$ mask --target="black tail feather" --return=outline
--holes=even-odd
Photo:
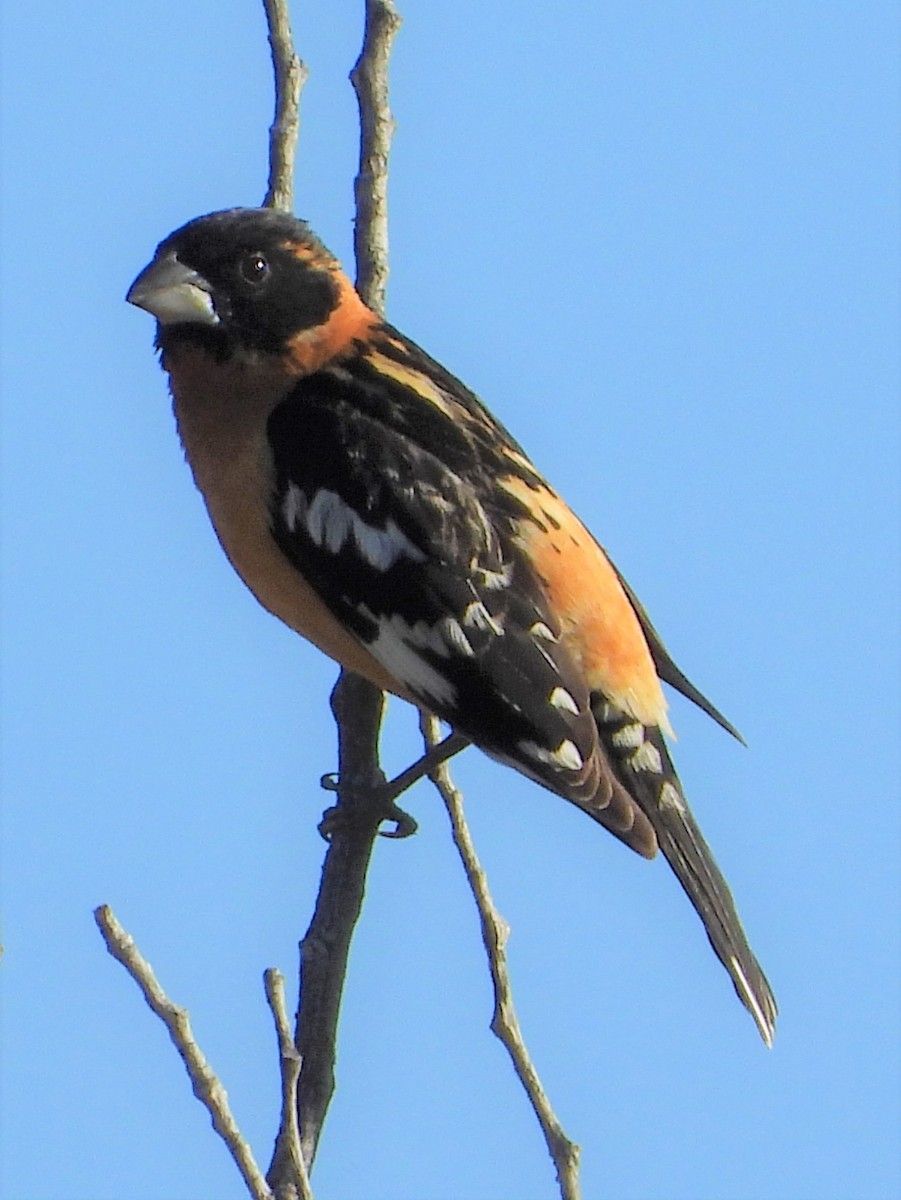
[[[778,1009],[770,985],[749,945],[728,886],[688,806],[662,735],[658,729],[645,727],[600,702],[595,711],[602,739],[619,782],[629,793],[652,824],[660,848],[702,920],[714,950],[730,976],[739,997],[752,1016],[766,1045],[772,1046]]]

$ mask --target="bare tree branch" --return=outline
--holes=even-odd
[[[313,1200],[313,1195],[302,1151],[297,1112],[297,1099],[301,1060],[293,1041],[285,1003],[284,978],[278,970],[270,968],[263,974],[267,1000],[274,1019],[279,1050],[282,1093],[281,1119],[272,1162],[266,1177],[278,1200]]]
[[[249,1146],[242,1136],[229,1108],[226,1091],[202,1053],[192,1033],[187,1010],[171,1001],[158,982],[150,965],[140,953],[133,939],[119,923],[109,906],[104,905],[95,909],[94,916],[110,954],[120,962],[139,987],[149,1007],[163,1021],[188,1073],[195,1095],[207,1109],[214,1128],[224,1141],[254,1200],[275,1200],[254,1158]]]
[[[151,969],[107,905],[95,909],[95,919],[111,954],[118,959],[139,985],[149,1006],[165,1023],[188,1072],[195,1093],[210,1113],[214,1128],[222,1136],[254,1200],[314,1200],[300,1143],[297,1095],[302,1060],[293,1043],[285,1006],[283,977],[272,969],[264,974],[266,994],[275,1023],[279,1049],[282,1090],[282,1115],[267,1184],[229,1110],[226,1092],[193,1039],[186,1010],[173,1004],[161,989]],[[269,139],[269,183],[264,205],[291,212],[293,205],[293,176],[299,128],[299,96],[309,72],[294,51],[286,0],[264,0],[275,81],[275,113]]]
[[[366,875],[383,809],[372,801],[384,779],[378,764],[378,734],[384,702],[383,693],[359,677],[343,672],[331,696],[339,737],[339,779],[338,800],[313,917],[301,943],[300,1000],[294,1040],[301,1057],[298,1110],[303,1156],[309,1170],[313,1164],[325,1116],[334,1091],[337,1028],[350,944],[363,903]]]
[[[355,181],[356,220],[355,224],[356,286],[367,306],[384,316],[388,273],[388,231],[387,208],[388,157],[395,126],[388,102],[388,62],[394,37],[402,23],[392,0],[366,0],[365,34],[361,53],[350,75],[358,99],[361,129],[361,148],[358,174]]]
[[[579,1200],[578,1148],[566,1137],[552,1110],[524,1044],[512,1002],[505,950],[508,927],[495,909],[462,812],[462,798],[447,774],[446,761],[469,742],[455,732],[439,743],[437,719],[420,714],[427,753],[388,784],[379,764],[378,741],[386,697],[375,686],[343,670],[330,698],[340,741],[336,807],[325,816],[329,839],[314,915],[301,945],[300,1000],[293,1041],[285,1006],[283,978],[277,970],[269,969],[263,977],[279,1046],[283,1114],[266,1183],[228,1108],[226,1093],[193,1039],[186,1010],[172,1003],[161,989],[151,969],[107,906],[98,907],[94,915],[108,948],[138,983],[150,1008],[164,1021],[188,1072],[195,1094],[209,1111],[214,1128],[222,1136],[254,1200],[313,1200],[309,1176],[334,1088],[338,1021],[351,940],[362,909],[368,866],[381,822],[387,818],[397,821],[396,837],[415,831],[415,822],[397,807],[394,799],[425,774],[435,782],[449,812],[454,836],[479,912],[495,993],[492,1030],[505,1045],[539,1121],[556,1168],[563,1200]],[[360,165],[355,182],[357,290],[372,309],[384,316],[388,271],[387,167],[394,122],[388,106],[387,68],[393,40],[401,22],[392,0],[366,0],[365,32],[361,53],[350,75],[360,107]],[[309,72],[293,49],[286,0],[264,0],[275,76],[275,116],[270,131],[270,174],[265,206],[292,211],[300,93]]]
[[[401,826],[405,815],[387,806],[378,754],[378,739],[384,704],[384,694],[364,680],[343,670],[330,698],[339,736],[339,768],[336,806],[328,821],[330,839],[313,918],[301,945],[300,1000],[294,1041],[301,1055],[298,1109],[303,1153],[308,1169],[312,1166],[325,1117],[333,1092],[338,1020],[350,943],[363,903],[366,875],[379,825],[386,815],[396,816]],[[361,126],[360,167],[355,187],[356,205],[355,245],[357,265],[357,288],[365,302],[382,314],[387,280],[387,161],[393,123],[387,105],[387,71],[391,42],[401,22],[391,0],[367,0],[363,48],[351,76],[358,96]]]
[[[429,775],[445,803],[451,823],[453,835],[477,907],[494,990],[494,1010],[490,1027],[508,1051],[516,1074],[526,1093],[541,1127],[550,1154],[555,1165],[562,1200],[579,1200],[579,1147],[569,1140],[558,1121],[526,1047],[514,1007],[506,953],[509,927],[495,906],[464,817],[462,796],[451,780],[444,762]],[[439,724],[435,717],[422,713],[420,725],[427,748],[439,745]]]
[[[287,0],[263,0],[265,9],[275,82],[275,112],[269,135],[269,183],[263,207],[271,207],[289,212],[293,211],[294,173],[296,153],[299,134],[299,115],[300,95],[309,73],[307,67],[295,53],[290,25]]]

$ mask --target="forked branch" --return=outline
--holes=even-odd
[[[193,1087],[226,1144],[254,1200],[312,1200],[309,1175],[333,1092],[338,1022],[351,938],[362,908],[368,866],[381,822],[389,814],[398,822],[398,832],[416,825],[393,805],[394,799],[426,773],[435,783],[449,812],[454,836],[478,909],[495,992],[495,1009],[491,1027],[504,1044],[539,1121],[556,1168],[563,1200],[578,1200],[578,1149],[562,1131],[527,1053],[512,1003],[505,949],[507,926],[494,907],[463,816],[461,796],[448,776],[446,760],[468,743],[456,733],[439,744],[437,720],[421,715],[427,754],[387,785],[379,764],[378,743],[385,698],[375,686],[342,670],[331,700],[338,731],[339,757],[336,805],[329,818],[329,842],[314,914],[301,946],[300,1001],[293,1040],[285,1008],[283,979],[277,971],[268,970],[263,977],[278,1039],[283,1113],[269,1172],[263,1177],[229,1110],[225,1090],[207,1063],[191,1033],[187,1012],[168,999],[132,940],[105,905],[94,913],[108,948],[138,984],[149,1006],[163,1020],[191,1078]],[[384,315],[388,271],[387,164],[394,123],[388,104],[387,72],[392,42],[401,22],[392,0],[367,0],[363,48],[351,74],[360,109],[360,162],[355,184],[355,247],[358,290],[369,307]],[[293,49],[286,0],[264,0],[275,79],[275,115],[270,132],[270,173],[265,205],[291,212],[301,90],[309,72]]]
[[[313,918],[301,945],[300,1000],[294,1041],[301,1056],[298,1109],[303,1157],[310,1168],[333,1093],[338,1021],[351,939],[362,908],[367,871],[381,820],[385,814],[384,777],[379,763],[378,742],[384,703],[382,692],[361,678],[343,670],[330,699],[340,739],[336,806],[329,815],[329,843]],[[363,48],[352,75],[360,106],[360,166],[355,188],[356,204],[355,244],[358,290],[366,303],[383,313],[388,270],[387,211],[387,162],[393,124],[387,106],[387,73],[391,44],[401,21],[391,0],[367,0]]]

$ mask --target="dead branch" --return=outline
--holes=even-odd
[[[384,779],[378,764],[378,734],[384,702],[382,693],[358,676],[343,673],[331,698],[339,736],[339,780],[336,806],[313,917],[301,943],[300,998],[294,1042],[302,1059],[298,1093],[298,1115],[303,1156],[309,1170],[313,1164],[322,1127],[333,1094],[338,1022],[351,940],[363,904],[366,875],[383,809],[372,801]]]
[[[303,1154],[309,1170],[312,1165],[325,1117],[333,1092],[338,1020],[350,943],[362,906],[367,871],[379,826],[387,811],[381,790],[385,781],[379,764],[378,739],[384,704],[384,694],[363,679],[342,670],[331,699],[339,737],[339,765],[336,806],[328,821],[330,839],[313,918],[301,945],[300,1000],[294,1041],[301,1056],[298,1108]],[[383,313],[387,278],[387,162],[393,124],[387,104],[387,72],[391,43],[401,21],[391,0],[367,0],[363,48],[351,76],[358,94],[361,127],[360,166],[355,188],[356,202],[355,245],[358,290],[366,303]]]
[[[158,982],[150,965],[140,953],[133,939],[119,923],[109,906],[103,905],[95,909],[94,916],[110,954],[119,961],[139,987],[147,1004],[164,1023],[189,1076],[194,1093],[209,1113],[213,1127],[225,1143],[254,1200],[275,1200],[255,1160],[251,1150],[242,1136],[229,1108],[226,1091],[202,1053],[192,1033],[187,1010],[171,1001]]]
[[[272,1186],[278,1200],[314,1200],[302,1149],[298,1122],[297,1099],[301,1060],[293,1041],[285,1003],[284,978],[278,970],[269,968],[264,974],[266,996],[274,1021],[279,1051],[282,1094],[280,1124],[271,1166],[267,1174],[267,1180]]]
[[[494,1010],[490,1027],[508,1051],[515,1072],[526,1093],[541,1127],[548,1150],[555,1165],[562,1200],[579,1200],[579,1147],[568,1139],[555,1114],[525,1044],[514,1006],[506,953],[509,926],[496,908],[489,890],[487,878],[481,866],[464,816],[462,795],[453,784],[444,762],[429,775],[443,800],[451,822],[453,835],[477,908],[494,991]],[[435,717],[422,713],[420,723],[426,747],[439,746],[439,725]]]
[[[394,38],[402,22],[392,0],[366,0],[365,34],[360,55],[350,75],[359,105],[361,133],[359,169],[355,182],[356,221],[355,226],[356,286],[367,306],[384,316],[388,273],[388,231],[387,208],[388,158],[395,125],[388,101],[388,63]]]
[[[578,1147],[569,1141],[555,1117],[524,1044],[512,1002],[505,950],[508,928],[494,906],[463,815],[462,798],[448,776],[446,761],[469,743],[456,733],[439,742],[437,719],[420,714],[427,753],[388,784],[380,767],[378,741],[386,698],[375,686],[343,670],[330,698],[338,732],[339,767],[336,806],[327,816],[329,842],[313,917],[301,944],[300,999],[293,1041],[286,1012],[282,975],[271,968],[263,977],[278,1040],[282,1098],[281,1121],[269,1170],[265,1181],[228,1108],[226,1093],[193,1039],[186,1010],[172,1003],[161,989],[151,969],[107,906],[98,907],[94,915],[108,948],[138,983],[150,1008],[164,1021],[188,1072],[194,1090],[228,1148],[254,1200],[313,1200],[309,1177],[335,1084],[337,1030],[351,938],[362,908],[367,870],[381,822],[389,817],[397,822],[396,837],[415,830],[415,822],[394,805],[395,798],[425,774],[433,780],[448,809],[454,836],[477,905],[494,987],[495,1007],[491,1028],[504,1044],[539,1121],[556,1168],[563,1200],[579,1200]],[[387,166],[394,123],[388,104],[387,70],[393,40],[401,22],[392,0],[367,0],[362,51],[350,75],[359,102],[361,135],[359,169],[355,182],[355,245],[357,288],[367,305],[383,316],[388,276]],[[286,0],[264,0],[275,79],[275,116],[270,131],[270,174],[265,206],[292,211],[300,94],[309,72],[294,51]]]
[[[299,131],[299,117],[300,95],[309,73],[307,67],[295,52],[290,25],[287,0],[263,0],[272,59],[275,84],[275,112],[269,135],[269,182],[263,206],[293,212],[294,173]]]

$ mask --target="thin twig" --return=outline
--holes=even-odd
[[[274,1190],[273,1195],[230,1111],[225,1090],[207,1062],[192,1035],[187,1011],[171,1002],[160,987],[150,967],[108,906],[99,906],[93,914],[109,951],[137,982],[149,1006],[163,1020],[190,1077],[195,1095],[208,1109],[214,1128],[225,1142],[254,1200],[312,1200],[312,1192],[300,1150],[295,1103],[300,1062],[292,1043],[284,1007],[283,984],[277,972],[266,972],[266,990],[278,1032],[283,1096],[281,1125],[269,1174]],[[269,136],[269,185],[263,205],[291,212],[293,205],[293,176],[299,129],[299,100],[309,71],[294,51],[286,0],[264,0],[275,81],[275,113]]]
[[[268,34],[275,78],[275,113],[269,133],[269,184],[263,206],[293,212],[294,169],[299,133],[299,113],[300,95],[309,73],[307,67],[295,52],[290,25],[287,0],[263,0],[266,13]]]
[[[336,807],[330,823],[330,839],[313,917],[301,945],[300,1002],[294,1039],[302,1061],[298,1093],[298,1111],[303,1157],[309,1171],[312,1166],[333,1090],[338,1021],[351,939],[363,902],[367,870],[385,806],[378,793],[385,783],[378,756],[378,741],[385,697],[375,686],[343,670],[331,697],[339,738],[339,776]],[[391,0],[367,0],[363,49],[352,74],[361,112],[360,170],[355,186],[356,212],[355,237],[357,288],[365,302],[382,314],[387,276],[387,169],[391,124],[387,103],[387,71],[391,42],[400,22]]]
[[[285,1003],[284,978],[278,970],[270,968],[264,974],[264,983],[267,1001],[273,1016],[279,1050],[282,1097],[280,1126],[272,1161],[266,1177],[278,1200],[313,1200],[313,1195],[302,1151],[297,1112],[297,1095],[301,1064],[301,1059],[293,1041]]]
[[[462,796],[451,781],[445,761],[430,776],[445,804],[451,822],[453,835],[477,907],[494,990],[494,1010],[490,1027],[508,1051],[516,1074],[526,1093],[541,1127],[550,1154],[555,1165],[562,1200],[579,1200],[579,1147],[566,1136],[552,1108],[524,1042],[513,1002],[506,952],[509,927],[495,906],[489,890],[486,876],[479,861],[464,817]],[[427,748],[439,743],[439,726],[435,717],[422,713],[420,726]]]
[[[224,1141],[254,1200],[275,1200],[254,1158],[249,1146],[242,1136],[229,1108],[226,1091],[200,1049],[192,1033],[187,1010],[171,1001],[158,982],[150,965],[140,953],[133,939],[118,921],[109,906],[103,905],[94,910],[95,920],[111,955],[119,961],[140,988],[148,1005],[164,1023],[189,1075],[195,1095],[207,1109],[214,1128]]]

